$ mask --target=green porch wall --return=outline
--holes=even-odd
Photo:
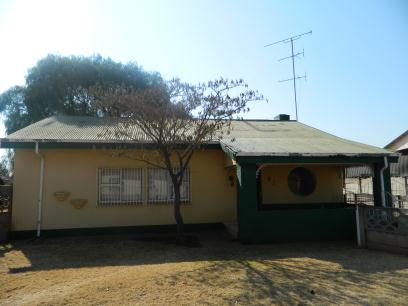
[[[238,233],[239,239],[243,242],[270,242],[324,240],[349,239],[355,239],[356,235],[356,227],[355,208],[351,207],[343,208],[290,209],[271,210],[267,211],[262,210],[258,210],[257,199],[256,170],[256,164],[237,164],[238,192],[237,210],[238,214]]]
[[[294,209],[266,211],[260,211],[244,221],[245,225],[239,229],[239,237],[242,242],[276,242],[299,241],[326,240],[355,239],[356,233],[355,208],[321,208],[319,209]]]

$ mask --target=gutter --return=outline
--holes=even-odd
[[[304,157],[383,157],[386,155],[390,157],[398,157],[400,154],[392,152],[376,153],[300,153],[268,152],[245,152],[241,151],[236,153],[236,157],[271,157],[269,156],[276,157],[299,157],[297,158]]]
[[[384,177],[384,171],[389,167],[388,160],[386,156],[384,156],[384,167],[380,169],[381,183],[381,187],[382,205],[383,207],[387,207],[386,204],[386,199]]]
[[[37,237],[40,237],[41,232],[42,214],[43,194],[44,171],[44,156],[40,153],[39,152],[39,143],[38,140],[35,144],[35,153],[39,156],[40,160],[40,181],[39,190],[38,205],[37,226]]]

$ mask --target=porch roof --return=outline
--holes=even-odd
[[[245,121],[234,121],[232,135],[235,140],[231,139],[223,139],[222,143],[225,149],[230,151],[235,156],[338,156],[382,156],[392,154],[388,150],[341,138],[296,121]]]

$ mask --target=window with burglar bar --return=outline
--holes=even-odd
[[[141,168],[98,168],[98,205],[111,204],[136,204],[143,203],[143,172]]]
[[[174,202],[174,190],[170,175],[167,170],[163,169],[155,168],[148,168],[148,203],[170,203]],[[183,178],[180,189],[181,202],[190,202],[190,176],[189,169],[186,169]]]

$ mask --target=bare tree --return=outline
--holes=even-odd
[[[106,115],[116,122],[110,125],[109,132],[122,139],[140,144],[143,150],[116,150],[116,154],[145,162],[156,167],[167,170],[174,188],[174,215],[177,225],[178,238],[183,242],[183,219],[180,211],[181,197],[181,185],[188,166],[194,152],[209,143],[217,141],[230,133],[232,119],[239,119],[239,115],[248,111],[248,102],[264,99],[257,91],[249,90],[247,84],[242,80],[230,80],[222,79],[194,86],[175,79],[144,90],[137,90],[122,87],[105,90],[96,88],[95,92],[101,107]]]

